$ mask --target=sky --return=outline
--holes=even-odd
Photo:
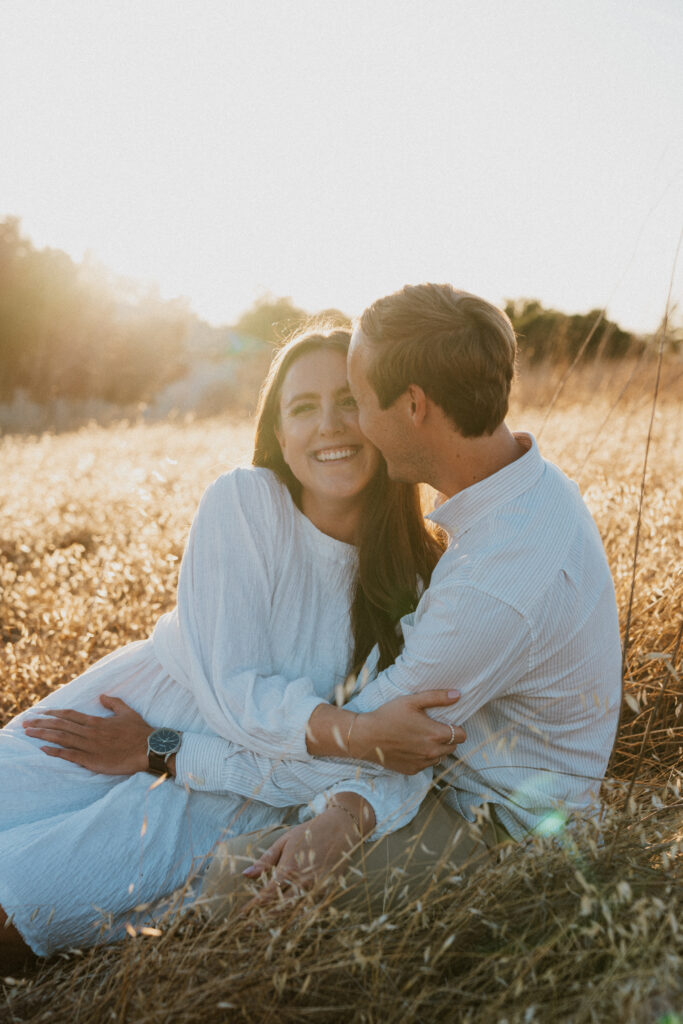
[[[145,283],[157,282],[164,297],[185,296],[194,310],[214,324],[232,322],[263,293],[289,297],[311,312],[333,306],[355,316],[368,303],[408,282],[447,281],[496,302],[529,296],[569,313],[604,307],[625,329],[654,331],[663,315],[683,223],[683,5],[673,0],[193,0],[0,0],[0,216],[17,216],[35,245],[56,247]],[[683,252],[672,284],[674,300],[683,301]]]

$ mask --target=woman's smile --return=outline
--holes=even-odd
[[[346,447],[339,447],[322,449],[313,453],[315,459],[319,462],[331,463],[335,462],[347,461],[357,455],[361,450],[361,446],[350,446]]]

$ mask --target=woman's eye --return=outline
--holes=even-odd
[[[291,415],[299,415],[311,411],[314,407],[313,403],[302,403],[294,406],[290,411]]]
[[[341,403],[344,408],[356,409],[357,405],[356,401],[352,395],[348,395],[343,399]]]

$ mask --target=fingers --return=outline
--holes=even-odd
[[[302,891],[310,886],[311,880],[307,880],[302,876],[291,874],[287,877],[273,878],[262,890],[242,907],[238,916],[246,916],[257,907],[265,908],[269,906],[274,910],[280,905],[287,908]]]
[[[83,767],[87,767],[83,762],[83,758],[79,754],[74,751],[54,747],[44,746],[40,749],[47,755],[65,760]]]
[[[101,719],[69,709],[60,709],[56,710],[46,709],[40,709],[40,715],[45,716],[49,719],[59,719],[64,723],[70,723],[83,727],[92,725]],[[33,725],[44,720],[41,718],[26,720],[25,724]],[[46,719],[45,724],[48,724]]]
[[[277,839],[273,845],[266,851],[251,865],[242,872],[246,877],[258,877],[266,870],[273,867],[279,862],[281,854],[287,840],[287,834],[285,834]]]
[[[289,866],[286,873],[276,867],[279,863],[288,837],[285,833],[253,864],[242,872],[246,878],[253,879],[260,877],[269,869],[274,868],[271,880],[265,884],[264,888],[241,909],[240,916],[246,915],[253,909],[270,905],[274,905],[290,896],[294,896],[305,887],[304,874]]]
[[[27,736],[47,741],[69,749],[85,751],[88,747],[87,735],[86,731],[79,731],[78,725],[65,728],[61,728],[48,722],[42,725],[39,720],[38,725],[25,724],[24,729]]]
[[[413,700],[416,707],[423,708],[442,706],[448,706],[457,702],[461,695],[459,691],[453,690],[436,689],[422,691],[414,695]]]
[[[105,719],[98,716],[90,716],[68,709],[46,710],[41,713],[46,716],[28,720],[23,723],[24,730],[27,736],[44,740],[70,750],[84,753],[91,752],[101,744],[100,730]]]
[[[440,731],[439,741],[446,747],[450,749],[454,749],[466,740],[466,733],[462,727],[444,723]]]
[[[120,713],[133,711],[122,699],[102,694],[99,698],[101,705],[115,713]]]

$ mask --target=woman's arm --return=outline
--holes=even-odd
[[[462,727],[446,725],[429,717],[427,708],[451,706],[459,700],[459,691],[427,690],[418,693],[394,698],[373,711],[363,713],[322,703],[315,708],[308,722],[306,732],[308,752],[317,757],[326,756],[351,757],[381,765],[392,771],[410,775],[429,767],[448,754],[452,754],[457,746],[467,739]]]

